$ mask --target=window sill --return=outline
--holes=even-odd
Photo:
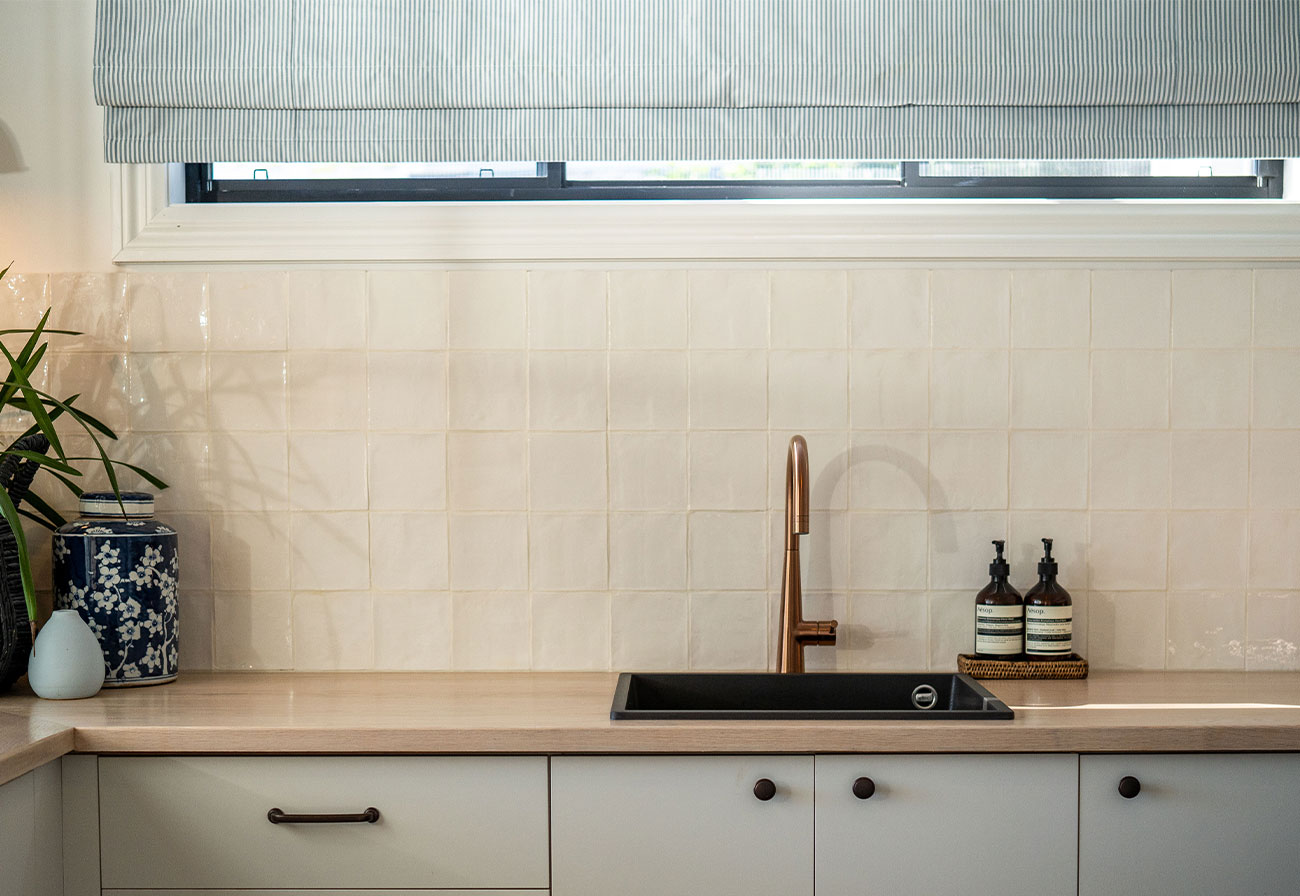
[[[1295,261],[1300,255],[1300,201],[932,201],[900,200],[572,203],[444,203],[253,205],[188,205],[174,203],[166,166],[119,166],[116,176],[115,262],[122,265],[253,264],[263,263],[356,265],[381,263],[484,264],[619,262],[764,262],[768,263],[892,261],[982,262],[999,260],[1230,263]]]

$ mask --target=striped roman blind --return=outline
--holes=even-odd
[[[914,159],[1236,157],[1300,156],[1300,0],[98,0],[93,85],[104,107],[108,161],[313,161],[598,160],[794,158]]]

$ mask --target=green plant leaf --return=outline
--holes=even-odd
[[[44,395],[33,387],[15,358],[1,343],[0,350],[9,362],[11,372],[23,394],[27,408],[60,458],[66,456],[50,418],[40,398]]]
[[[59,512],[46,502],[40,496],[29,490],[23,502],[35,510],[35,514],[29,513],[19,508],[20,513],[33,519],[52,530],[64,525],[67,521]]]
[[[68,475],[80,475],[79,471],[63,461],[38,452],[10,448],[0,452],[0,456],[9,455],[21,457],[47,468],[61,472]]]
[[[26,538],[18,511],[6,490],[0,488],[0,513],[7,522],[16,542],[20,574],[29,620],[33,625],[36,620],[36,612],[35,591],[31,569]]]

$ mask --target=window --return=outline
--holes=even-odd
[[[1083,199],[1281,199],[1283,164],[1280,160],[1228,159],[1187,159],[1181,160],[1055,161],[830,161],[826,160],[625,162],[474,162],[419,164],[187,164],[185,197],[189,203],[565,200],[830,199],[860,198]]]

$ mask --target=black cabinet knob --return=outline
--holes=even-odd
[[[754,796],[761,801],[769,801],[775,796],[777,789],[775,783],[769,779],[765,778],[761,778],[755,784],[753,790]]]
[[[1141,785],[1139,780],[1132,776],[1124,776],[1120,781],[1118,787],[1118,791],[1121,796],[1126,799],[1133,799],[1141,792]]]
[[[876,788],[873,780],[868,777],[859,777],[853,783],[852,788],[852,792],[854,796],[861,800],[865,800],[870,798],[874,795]]]

